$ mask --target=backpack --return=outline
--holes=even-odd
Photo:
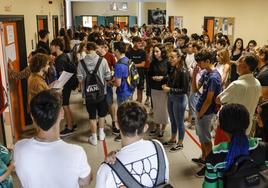
[[[120,160],[116,158],[116,160],[114,164],[104,163],[110,166],[112,170],[116,173],[119,178],[124,185],[129,188],[143,188],[144,186],[137,181],[130,173],[125,167]],[[153,187],[156,188],[173,188],[173,186],[167,183],[165,183],[165,179],[166,167],[164,155],[163,151],[158,142],[152,141],[152,142],[154,145],[156,150],[158,162],[158,170],[157,177],[155,183]]]
[[[72,90],[74,90],[78,87],[79,83],[77,76],[77,68],[76,64],[72,61],[71,60],[69,57],[68,53],[66,56],[68,61],[68,65],[65,65],[64,67],[64,71],[68,72],[73,73],[72,78],[71,76],[70,80],[67,81],[66,85],[69,85]]]
[[[104,85],[101,80],[97,73],[98,70],[103,59],[104,58],[100,57],[99,58],[94,70],[93,71],[89,71],[83,59],[80,61],[82,66],[86,73],[86,76],[84,84],[85,100],[86,98],[87,103],[95,104],[100,102],[105,99],[104,90]]]
[[[239,156],[235,161],[230,170],[223,174],[223,180],[224,188],[232,188],[236,187],[247,188],[267,188],[268,186],[268,168],[265,164],[265,160],[261,159],[263,162],[258,161],[258,162],[251,157],[249,156]],[[260,156],[260,158],[264,157],[265,158],[265,153],[264,149],[261,149],[262,151],[256,153]],[[259,147],[261,148],[261,141]]]
[[[136,88],[139,82],[139,74],[136,66],[134,62],[130,60],[127,62],[121,62],[120,60],[119,64],[123,64],[127,66],[128,66],[128,76],[129,77],[125,78],[128,85],[131,90],[134,91]]]

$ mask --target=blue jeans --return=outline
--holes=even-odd
[[[187,104],[187,96],[186,94],[180,95],[170,95],[169,93],[168,98],[168,111],[170,119],[172,131],[172,135],[176,135],[178,131],[178,135],[179,141],[183,141],[185,133],[184,118],[184,116]]]

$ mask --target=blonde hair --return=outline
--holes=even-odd
[[[230,58],[229,53],[227,49],[223,49],[219,51],[218,54],[222,60],[222,64],[223,62],[225,64],[230,62]]]

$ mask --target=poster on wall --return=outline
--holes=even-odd
[[[127,11],[128,9],[128,3],[126,2],[110,2],[110,11]]]
[[[148,24],[151,25],[165,25],[166,23],[166,10],[148,10]]]
[[[183,17],[181,16],[174,16],[174,28],[177,28],[182,29],[183,27]]]
[[[92,16],[83,16],[82,20],[83,26],[84,27],[92,28]]]

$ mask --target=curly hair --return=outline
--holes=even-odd
[[[36,54],[31,58],[30,63],[30,69],[32,73],[37,73],[48,64],[49,60],[49,56],[45,54],[39,53]]]

